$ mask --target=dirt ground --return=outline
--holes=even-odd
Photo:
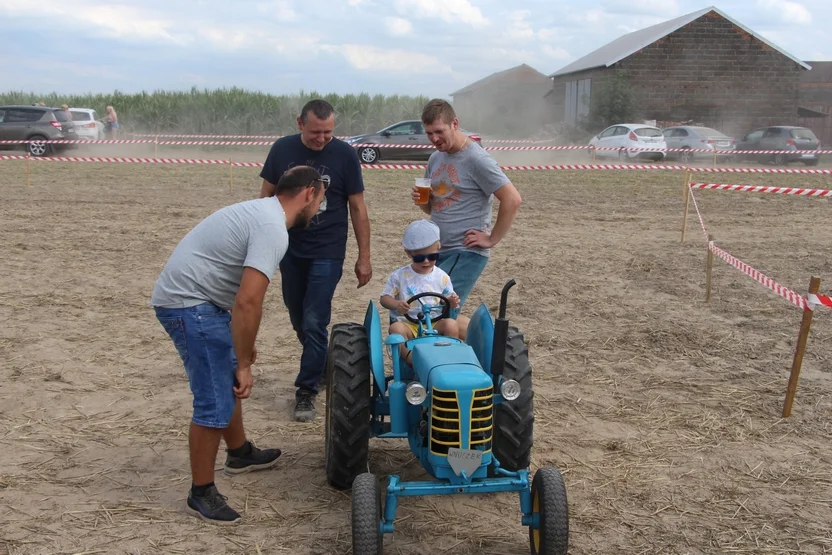
[[[465,310],[484,302],[494,309],[503,282],[516,278],[507,314],[526,334],[534,370],[536,423],[532,466],[558,465],[568,486],[572,554],[832,553],[832,311],[816,311],[792,417],[780,418],[801,312],[721,261],[715,261],[712,302],[704,304],[706,245],[692,211],[686,244],[680,243],[683,174],[676,172],[598,172],[516,172],[509,174],[526,201],[510,234],[496,249]],[[182,513],[189,482],[187,436],[191,397],[180,361],[148,304],[154,280],[178,240],[205,216],[224,205],[254,197],[260,188],[256,169],[235,169],[230,191],[227,167],[32,163],[31,187],[26,187],[22,161],[0,164],[0,234],[4,252],[0,268],[0,361],[0,551],[11,555],[65,553],[173,554],[209,553],[346,554],[350,552],[349,496],[328,488],[323,474],[323,419],[304,424],[291,422],[292,384],[301,354],[279,294],[279,275],[271,288],[259,337],[254,394],[243,410],[249,435],[262,446],[278,446],[286,452],[276,470],[229,478],[217,472],[218,487],[244,515],[244,524],[230,529],[212,527]],[[831,287],[829,200],[706,191],[696,193],[708,228],[722,248],[800,293],[815,274]],[[516,494],[478,497],[407,498],[400,505],[395,535],[385,537],[386,554],[528,554]],[[360,321],[369,301],[378,297],[387,273],[404,262],[399,245],[402,229],[420,213],[407,201],[415,171],[364,171],[373,231],[374,280],[364,289],[356,290],[354,240],[334,303],[333,322]],[[379,475],[425,476],[403,441],[372,441],[370,468]],[[706,181],[831,188],[830,176],[708,175]]]

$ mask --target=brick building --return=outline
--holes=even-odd
[[[492,74],[451,94],[454,108],[459,118],[462,127],[486,135],[505,137],[527,137],[530,129],[537,129],[541,124],[551,121],[551,113],[543,97],[551,90],[551,80],[548,76],[525,64]]]
[[[797,123],[798,90],[801,76],[810,66],[750,30],[715,7],[710,7],[621,37],[552,74],[553,88],[546,98],[559,121],[574,125],[588,114],[592,89],[598,87],[602,79],[619,69],[626,73],[643,119],[670,122],[694,121],[736,136],[758,126]]]
[[[810,128],[821,140],[824,145],[832,145],[832,62],[827,61],[821,62],[808,61],[813,70],[802,73],[799,88],[799,124]]]

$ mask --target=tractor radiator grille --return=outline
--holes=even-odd
[[[455,391],[446,391],[433,388],[431,406],[432,412],[430,430],[430,449],[434,454],[447,455],[449,448],[453,447],[460,448],[460,415],[458,399]]]
[[[491,450],[493,433],[493,388],[490,387],[486,389],[475,390],[472,402],[471,419],[470,448],[480,450],[487,452]]]

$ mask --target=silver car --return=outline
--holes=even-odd
[[[676,159],[686,163],[691,162],[698,158],[714,159],[714,151],[734,150],[734,142],[732,138],[715,129],[697,126],[676,126],[666,128],[662,131],[668,149],[684,149],[680,152],[669,151],[666,159]],[[723,158],[729,157],[730,153],[721,153],[716,156]],[[697,152],[697,150],[708,150],[712,152]]]
[[[361,162],[365,164],[373,164],[383,160],[402,160],[427,161],[435,150],[427,136],[420,120],[407,120],[396,123],[374,133],[354,136],[344,139],[348,144],[355,145]],[[468,132],[460,128],[471,140],[481,145],[481,137],[475,133]],[[376,146],[356,146],[370,144]]]

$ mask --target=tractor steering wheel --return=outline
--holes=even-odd
[[[445,296],[437,293],[429,292],[424,292],[413,296],[405,302],[409,304],[424,297],[435,297],[442,301],[443,309],[441,314],[431,319],[431,325],[439,321],[450,317],[451,308],[449,299]],[[412,323],[419,323],[419,320],[411,317],[409,313],[405,313],[405,318]],[[424,306],[424,305],[420,300],[420,305]]]

